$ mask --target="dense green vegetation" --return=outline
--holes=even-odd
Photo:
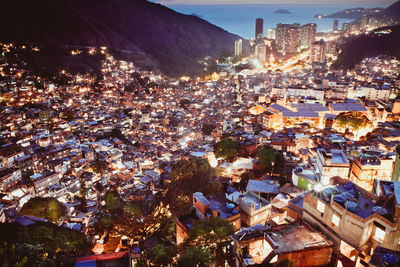
[[[60,202],[57,199],[48,197],[46,198],[37,197],[31,199],[24,204],[20,212],[20,215],[29,215],[34,216],[39,218],[43,218],[53,222],[56,222],[63,217],[66,213],[66,207]]]
[[[365,115],[360,112],[343,112],[338,115],[336,119],[336,123],[341,127],[347,129],[349,129],[353,131],[357,131],[361,128],[367,127],[372,125],[372,123]]]
[[[202,127],[202,133],[205,135],[211,135],[211,133],[215,130],[216,126],[215,124],[208,123],[204,123]]]
[[[16,247],[15,244],[10,244],[4,241],[0,243],[0,266],[5,267],[21,267],[27,265],[28,259],[28,258],[21,253],[18,253],[18,251],[16,251]]]
[[[204,73],[204,66],[201,62],[208,56],[217,59],[228,50],[232,53],[235,40],[240,37],[230,33],[196,16],[180,14],[164,6],[148,1],[136,1],[122,0],[118,1],[78,0],[41,0],[33,2],[29,0],[17,0],[2,7],[3,14],[0,18],[1,29],[0,34],[0,40],[7,42],[26,42],[35,44],[41,47],[53,44],[61,48],[70,47],[75,49],[93,46],[106,46],[115,57],[134,62],[137,66],[161,71],[172,76],[195,75]],[[63,53],[55,51],[59,54],[51,53],[46,53],[46,60],[35,59],[36,66],[50,70],[59,70],[63,66],[78,67],[82,66],[85,73],[95,71],[99,65],[84,54],[62,58],[56,55]],[[243,40],[243,47],[246,52],[249,47],[248,41]]]
[[[25,264],[19,266],[51,266],[53,261],[60,256],[65,256],[72,257],[87,254],[90,247],[89,243],[85,235],[78,231],[56,226],[52,223],[37,223],[27,226],[23,226],[16,223],[2,223],[0,226],[0,239],[1,243],[0,256],[0,260],[1,266],[7,266],[3,264],[8,260],[23,263],[25,256],[28,260]],[[11,266],[17,266],[19,265],[8,265]]]
[[[108,210],[111,212],[116,212],[121,209],[122,205],[121,200],[119,194],[116,190],[109,190],[111,191],[106,191],[104,195],[105,206],[107,210]]]
[[[177,267],[193,267],[191,266],[205,267],[210,266],[210,264],[211,260],[212,262],[213,256],[208,249],[194,247],[189,249],[179,258],[179,259],[177,263]]]
[[[237,156],[239,147],[237,143],[233,140],[228,137],[223,139],[219,142],[214,145],[214,152],[217,158],[222,158],[226,160],[233,161],[236,156]]]
[[[374,57],[382,55],[394,56],[400,59],[400,46],[398,45],[400,42],[400,25],[396,26],[388,27],[374,30],[371,34],[352,37],[348,38],[341,47],[340,50],[337,61],[332,66],[333,68],[348,69],[352,69],[364,59],[370,57]],[[387,34],[380,33],[378,32],[387,31]]]
[[[262,167],[266,169],[270,172],[272,171],[272,167],[275,161],[276,155],[275,151],[272,147],[268,146],[264,146],[264,147],[259,148],[257,152],[257,158],[262,166]]]
[[[185,214],[192,205],[192,195],[196,192],[201,192],[206,195],[213,194],[219,194],[221,191],[221,185],[217,179],[215,169],[210,166],[207,160],[196,158],[191,158],[186,160],[181,160],[174,164],[171,171],[170,176],[171,183],[168,184],[166,193],[164,199],[165,203],[169,205],[171,212],[176,215],[180,215]]]
[[[235,230],[233,225],[226,220],[219,217],[213,217],[197,221],[189,231],[188,236],[182,244],[180,249],[190,254],[191,249],[198,248],[202,248],[206,250],[199,254],[204,256],[200,257],[204,260],[209,259],[207,251],[215,253],[216,257],[217,266],[222,265],[224,261],[229,259],[231,255],[223,252],[223,248],[231,242],[230,235],[234,234]]]
[[[125,235],[136,240],[141,240],[152,235],[164,230],[167,226],[169,222],[169,217],[165,208],[161,200],[161,196],[157,194],[150,196],[149,191],[141,198],[130,201],[123,201],[116,190],[110,190],[105,192],[104,200],[106,205],[104,210],[95,215],[97,221],[93,227],[93,230],[98,234],[102,234],[105,232]]]

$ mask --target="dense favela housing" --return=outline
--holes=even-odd
[[[241,38],[235,42],[231,55],[218,62],[215,72],[200,76],[175,78],[137,67],[135,63],[115,58],[107,47],[82,47],[69,49],[70,56],[99,55],[103,58],[100,72],[79,74],[61,70],[51,77],[32,71],[16,59],[21,53],[39,53],[41,48],[28,44],[2,43],[0,53],[0,228],[1,266],[350,266],[400,266],[400,61],[395,56],[383,55],[365,58],[353,68],[343,70],[334,67],[344,37],[373,32],[376,28],[387,25],[387,21],[368,20],[363,17],[358,23],[344,24],[341,30],[335,20],[332,32],[316,32],[316,24],[279,24],[264,35],[263,20],[257,19],[251,54],[245,55]]]

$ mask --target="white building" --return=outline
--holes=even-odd
[[[236,57],[240,57],[242,54],[242,39],[239,39],[235,41],[235,47],[234,52]]]
[[[330,178],[338,176],[344,179],[348,179],[350,167],[350,164],[346,156],[342,150],[336,150],[332,149],[328,151],[322,148],[318,148],[317,153],[316,170],[321,178],[321,183],[324,185],[328,185],[330,182]]]
[[[381,88],[377,87],[369,86],[367,87],[361,87],[357,89],[358,96],[365,96],[366,101],[367,100],[374,101],[378,100],[387,101],[389,100],[390,92],[391,92],[390,87],[383,87]]]

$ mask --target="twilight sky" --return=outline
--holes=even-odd
[[[347,5],[350,4],[354,4],[358,5],[362,7],[364,3],[369,6],[372,4],[376,4],[377,7],[386,7],[397,1],[395,0],[152,0],[152,1],[167,5],[183,4],[187,4],[189,5],[194,4],[198,5],[203,4],[338,4],[342,3]]]

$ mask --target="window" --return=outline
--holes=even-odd
[[[317,210],[321,212],[322,214],[324,212],[325,208],[325,204],[322,202],[318,200],[317,205]]]
[[[338,227],[340,222],[340,217],[335,214],[333,214],[332,217],[332,226],[334,226]]]
[[[382,229],[378,227],[375,227],[375,232],[374,239],[379,242],[383,242],[385,238],[385,230]]]

